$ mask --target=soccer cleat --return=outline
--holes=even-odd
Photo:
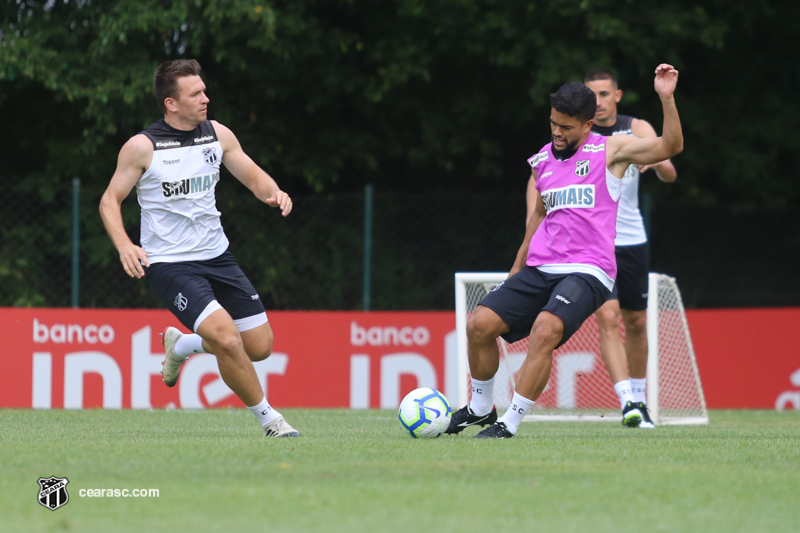
[[[301,437],[300,433],[288,424],[282,416],[280,416],[264,428],[266,437]]]
[[[622,411],[622,425],[633,428],[639,427],[643,418],[641,411],[637,408],[639,404],[629,401],[628,401]]]
[[[642,421],[638,427],[644,429],[653,429],[656,427],[649,415],[649,410],[646,406],[644,402],[639,402],[635,404],[637,408],[640,412],[642,416]]]
[[[162,374],[162,379],[168,387],[173,387],[177,382],[182,364],[185,362],[186,358],[179,358],[174,351],[175,346],[178,341],[183,335],[177,328],[172,327],[168,327],[160,334],[161,342],[165,349],[165,359],[163,363]]]
[[[492,424],[497,420],[497,412],[493,406],[491,413],[484,415],[474,415],[468,404],[462,408],[452,414],[449,426],[444,433],[449,434],[456,434],[462,431],[467,427],[477,425],[484,426]]]
[[[503,422],[496,421],[489,427],[478,433],[474,438],[486,438],[509,439],[513,438],[514,434],[509,431],[505,423]]]

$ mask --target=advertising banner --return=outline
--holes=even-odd
[[[161,380],[160,370],[164,355],[158,334],[169,325],[185,330],[167,310],[143,310],[0,308],[0,337],[3,365],[0,374],[0,408],[96,408],[119,409],[239,407],[243,405],[220,378],[215,357],[207,354],[193,355],[183,367],[177,386],[169,389]],[[372,408],[396,408],[405,393],[417,387],[429,386],[440,390],[452,401],[457,401],[458,379],[454,312],[302,312],[272,311],[268,313],[275,336],[273,355],[254,366],[271,403],[277,407]],[[708,408],[757,408],[800,409],[800,308],[772,309],[691,310],[686,313]]]

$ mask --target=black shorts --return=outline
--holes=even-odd
[[[498,286],[479,303],[495,312],[509,327],[510,331],[501,337],[507,342],[512,343],[529,336],[535,319],[542,310],[546,310],[561,318],[564,323],[564,333],[558,346],[562,345],[578,330],[585,320],[597,310],[608,298],[610,291],[594,276],[582,273],[554,274],[545,273],[534,267],[527,266]]]
[[[620,308],[635,311],[641,311],[647,309],[649,263],[648,244],[646,242],[642,244],[629,246],[616,246],[615,251],[618,272],[614,287],[609,299],[618,299]]]
[[[225,309],[236,322],[262,314],[265,310],[258,294],[228,250],[216,258],[202,261],[186,261],[170,263],[155,263],[145,270],[145,278],[167,308],[171,310],[184,326],[194,332],[199,325],[198,319],[221,307]],[[238,324],[240,330],[249,329]],[[266,315],[261,323],[266,322]]]

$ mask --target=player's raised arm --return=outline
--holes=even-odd
[[[667,183],[671,183],[675,181],[677,177],[677,172],[671,161],[669,159],[650,165],[642,165],[639,170],[643,173],[652,168],[660,180]],[[633,119],[631,125],[633,136],[640,138],[644,138],[657,137],[657,133],[648,121],[640,119]]]
[[[677,84],[678,72],[669,64],[662,64],[657,67],[654,85],[655,89],[661,100],[664,116],[664,120],[661,137],[638,138],[630,136],[614,136],[609,138],[607,142],[608,149],[608,168],[620,178],[625,169],[630,164],[651,165],[668,159],[680,153],[683,149],[683,139],[682,130],[678,113],[674,98],[674,92]]]
[[[132,242],[124,227],[121,211],[121,204],[150,165],[153,154],[153,147],[151,141],[143,135],[136,135],[126,142],[120,151],[115,172],[101,200],[99,208],[100,214],[107,232],[119,254],[121,262],[126,273],[131,277],[142,278],[144,275],[143,262],[145,266],[150,267],[146,253],[143,249]]]
[[[292,201],[288,194],[280,189],[275,180],[256,164],[243,150],[237,138],[230,129],[213,120],[214,127],[223,150],[222,162],[231,173],[250,190],[260,200],[270,206],[280,208],[282,216],[288,216],[292,209]]]

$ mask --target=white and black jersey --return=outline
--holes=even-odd
[[[208,120],[200,124],[192,131],[175,130],[162,119],[140,132],[152,141],[154,150],[152,161],[148,169],[137,182],[137,195],[141,210],[141,246],[147,252],[149,263],[208,260],[219,256],[228,248],[229,242],[223,230],[215,199],[215,188],[220,178],[220,168],[223,152],[212,123]]]
[[[622,181],[622,191],[619,203],[616,225],[616,231],[615,246],[630,246],[647,242],[647,238],[642,217],[639,208],[638,196],[640,172],[636,165],[630,165],[624,174]],[[620,135],[633,135],[631,126],[634,117],[618,114],[616,123],[612,126],[607,127],[596,125],[592,125],[592,132],[605,136]]]

